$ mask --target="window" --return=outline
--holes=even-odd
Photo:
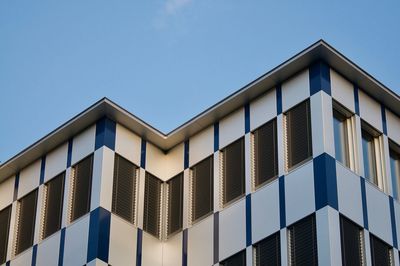
[[[284,116],[285,134],[284,136],[286,149],[285,148],[286,154],[286,170],[289,170],[298,165],[302,163],[312,157],[312,148],[311,127],[310,104],[309,99],[289,110]]]
[[[342,257],[342,265],[347,266],[364,265],[364,242],[363,229],[351,221],[346,218],[342,216],[340,219],[341,241]]]
[[[372,266],[389,266],[393,265],[392,254],[392,248],[387,244],[381,240],[374,236],[370,234],[370,240],[371,254]]]
[[[170,179],[167,183],[167,191],[168,195],[167,200],[168,200],[167,207],[168,205],[167,216],[167,220],[168,236],[177,232],[182,229],[183,209],[183,175],[182,173]]]
[[[10,222],[11,214],[11,210],[12,210],[11,206],[9,206],[1,211],[0,212],[0,264],[2,264],[6,262],[9,233]]]
[[[390,163],[390,167],[392,183],[393,193],[393,197],[399,200],[400,199],[399,195],[400,183],[400,147],[391,141],[389,141],[389,145]]]
[[[279,266],[281,265],[280,242],[280,234],[279,232],[270,236],[265,239],[254,245],[254,261],[255,261],[254,265],[257,266],[272,266],[274,265]]]
[[[139,168],[127,160],[120,156],[116,154],[114,161],[114,170],[113,189],[112,212],[116,214],[131,223],[135,225],[136,191],[138,171]]]
[[[191,217],[192,223],[204,217],[209,214],[213,212],[213,186],[214,188],[213,179],[213,156],[211,156],[198,163],[190,169],[191,201]]]
[[[35,220],[36,215],[37,193],[37,189],[22,198],[18,202],[17,212],[17,216],[16,245],[15,253],[16,255],[24,251],[33,245],[34,236]]]
[[[222,262],[221,261],[220,265],[225,266],[246,266],[246,251],[244,250],[226,259]]]
[[[288,227],[288,238],[289,248],[288,252],[289,260],[289,264],[295,266],[305,265],[304,266],[318,265],[317,244],[316,227],[315,220],[315,216],[311,215]]]
[[[149,173],[146,173],[145,187],[144,202],[144,211],[143,226],[143,230],[149,233],[158,238],[160,237],[160,230],[161,226],[160,215],[161,215],[162,181],[157,178]]]
[[[93,154],[78,163],[72,167],[72,196],[71,200],[72,204],[71,208],[70,219],[71,222],[79,218],[84,215],[90,211],[91,185],[92,181],[93,161]]]
[[[278,175],[277,133],[276,126],[276,119],[274,119],[254,131],[252,135],[253,174],[254,180],[254,188],[258,187],[265,183],[270,181]]]
[[[44,189],[44,200],[45,204],[44,209],[44,218],[42,231],[41,238],[44,239],[57,231],[61,228],[62,214],[63,205],[64,185],[64,175],[66,174],[62,173],[51,180],[45,184]]]
[[[384,169],[383,170],[384,163],[384,159],[382,155],[383,146],[381,134],[366,123],[362,121],[362,148],[363,152],[364,172],[365,178],[370,182],[376,185],[381,189],[385,190],[385,185],[383,177]]]
[[[242,138],[222,149],[220,154],[222,177],[221,181],[223,182],[221,187],[222,189],[222,207],[234,200],[244,195],[245,191],[245,179],[244,156],[244,139]]]

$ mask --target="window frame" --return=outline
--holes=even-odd
[[[389,139],[389,150],[390,170],[392,188],[392,192],[393,198],[394,198],[399,201],[400,199],[400,145],[397,144],[393,141]],[[394,170],[393,167],[397,167]],[[398,158],[393,158],[393,157],[397,157]],[[395,166],[392,164],[396,164]]]

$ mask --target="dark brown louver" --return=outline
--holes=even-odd
[[[92,183],[93,159],[93,154],[78,163],[73,167],[74,170],[73,187],[72,206],[71,221],[73,221],[84,215],[90,211],[91,187]]]
[[[9,233],[10,222],[11,214],[11,209],[12,211],[11,205],[1,211],[0,212],[0,264],[2,264],[6,262]]]
[[[64,185],[64,178],[65,174],[63,173],[54,178],[50,181],[45,184],[46,190],[46,203],[44,216],[43,233],[43,239],[51,235],[57,231],[61,228],[62,214],[63,205]]]
[[[170,235],[181,230],[182,229],[183,209],[183,175],[182,173],[167,181],[168,187],[168,235]]]
[[[254,131],[254,142],[255,178],[255,182],[256,188],[264,183],[269,181],[278,175],[277,135],[276,126],[276,118]]]
[[[210,156],[192,167],[191,172],[192,170],[192,221],[195,221],[199,219],[212,212],[213,208],[213,186],[214,188],[213,179],[213,156]]]
[[[306,160],[312,156],[312,148],[311,127],[310,104],[309,99],[291,109],[286,114],[286,126],[287,148],[287,165],[289,169]]]
[[[240,252],[224,260],[224,261],[220,263],[223,266],[246,266],[246,251],[244,250]]]
[[[224,171],[223,180],[223,203],[224,205],[235,199],[245,194],[245,182],[244,147],[244,139],[242,138],[223,149],[223,167]]]
[[[289,232],[289,259],[290,265],[301,266],[314,266],[318,265],[317,243],[316,226],[315,221],[315,217],[316,216],[312,215],[301,220],[288,228]]]
[[[279,232],[272,235],[261,241],[254,246],[255,248],[255,265],[258,266],[279,266],[281,265],[280,242],[280,234]]]
[[[162,181],[150,174],[146,172],[144,207],[143,230],[153,235],[158,238],[160,237],[160,223],[161,201],[161,189]]]
[[[27,249],[32,246],[34,238],[35,219],[36,215],[37,195],[37,189],[19,200],[19,214],[17,234],[16,249],[16,255]]]
[[[370,234],[371,257],[372,261],[372,266],[389,266],[393,265],[392,262],[392,256],[391,254],[392,250],[390,246],[381,240],[374,236]]]
[[[340,222],[341,236],[342,258],[342,264],[345,266],[349,266],[364,265],[364,260],[363,256],[364,252],[363,239],[363,233],[362,229],[357,225],[346,218],[341,216]]]
[[[113,189],[112,212],[133,224],[135,223],[135,213],[136,199],[137,167],[133,164],[119,155],[115,155],[114,170]]]

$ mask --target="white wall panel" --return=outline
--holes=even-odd
[[[117,123],[116,129],[115,152],[132,162],[136,165],[140,167],[141,149],[141,138],[137,135],[121,125]]]
[[[0,183],[0,210],[1,210],[13,203],[13,199],[15,180],[15,176],[13,176]]]
[[[45,172],[44,178],[44,182],[46,182],[50,179],[54,177],[64,171],[65,171],[67,163],[68,145],[68,143],[64,143],[64,144],[58,147],[57,148],[46,155]]]
[[[195,266],[212,265],[213,261],[213,215],[211,215],[203,220],[197,223],[188,229],[188,265]]]
[[[363,91],[359,90],[359,98],[360,114],[361,118],[378,130],[382,133],[382,124],[381,109],[380,104],[363,92]]]
[[[60,240],[61,233],[59,231],[48,238],[46,239],[38,245],[37,254],[37,258],[36,265],[58,265],[59,254]]]
[[[170,150],[166,156],[165,165],[165,176],[166,180],[168,180],[176,175],[180,173],[184,170],[184,144],[182,143],[177,145],[177,146]]]
[[[219,148],[223,148],[229,144],[243,136],[244,136],[245,132],[244,112],[244,108],[241,108],[230,114],[224,118],[219,122]]]
[[[90,215],[86,215],[75,222],[68,227],[67,227],[65,236],[64,259],[64,266],[70,266],[83,265],[86,263],[87,257],[88,236],[89,232],[89,225]]]
[[[163,180],[167,179],[166,178],[165,171],[165,166],[166,156],[163,151],[162,151],[152,144],[148,142],[147,141],[146,150],[146,171],[147,171],[159,178]]]
[[[271,89],[266,93],[256,99],[250,103],[250,130],[253,130],[264,124],[275,117],[277,115],[276,96],[276,89]]]
[[[344,78],[339,74],[333,70],[331,68],[330,72],[331,88],[331,93],[333,98],[349,110],[355,114],[354,85]]]
[[[309,73],[308,69],[307,69],[282,84],[282,106],[284,112],[297,104],[301,102],[310,96],[310,92]]]
[[[73,165],[93,152],[94,152],[95,144],[95,138],[96,128],[95,124],[73,138],[72,153],[71,164]]]
[[[145,232],[143,232],[142,253],[142,265],[145,266],[162,266],[163,262],[162,257],[163,259],[163,245],[161,241],[150,235]]]
[[[190,138],[189,143],[189,165],[192,166],[198,162],[213,154],[214,144],[214,127],[210,126],[194,136]]]
[[[30,248],[29,249],[20,254],[12,260],[11,265],[12,266],[30,266],[32,261],[32,254],[33,250],[34,249]]]
[[[120,218],[114,215],[111,215],[110,235],[109,256],[109,264],[115,266],[136,265],[137,236],[137,228]]]
[[[25,195],[32,191],[39,186],[40,175],[41,163],[41,159],[39,159],[27,167],[23,169],[20,173],[18,192],[18,199],[19,199]]]
[[[395,214],[396,226],[397,240],[399,244],[400,238],[400,205],[398,201],[394,200],[394,208]]]
[[[173,236],[163,243],[163,266],[171,266],[182,265],[182,232],[179,233]]]
[[[400,118],[388,110],[386,110],[387,131],[387,134],[389,138],[395,142],[400,145]]]

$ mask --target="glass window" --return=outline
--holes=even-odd
[[[349,151],[348,134],[348,130],[346,121],[347,119],[346,117],[336,110],[334,108],[333,113],[334,130],[335,150],[335,155],[336,159],[345,165],[345,166],[350,167]]]
[[[362,142],[363,152],[364,170],[364,174],[367,179],[371,182],[377,185],[378,183],[377,177],[376,160],[376,154],[374,142],[374,137],[367,131],[363,129],[362,132]]]
[[[390,167],[392,183],[393,195],[393,197],[399,200],[399,195],[400,175],[400,147],[392,142],[389,143],[390,163]]]

